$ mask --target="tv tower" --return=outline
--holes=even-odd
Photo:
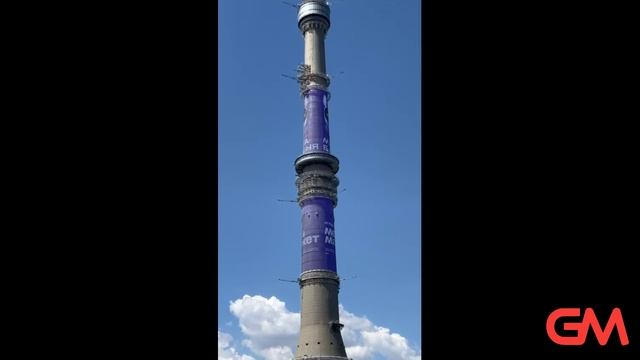
[[[304,102],[303,153],[294,162],[296,173],[297,201],[302,211],[302,271],[298,280],[301,291],[301,318],[300,333],[295,356],[295,360],[348,360],[341,334],[342,325],[339,321],[338,296],[340,281],[336,266],[334,218],[333,210],[337,203],[337,195],[339,160],[330,153],[329,121],[328,104],[330,97],[328,89],[330,80],[326,73],[324,40],[330,25],[330,9],[327,1],[313,0],[303,0],[298,5],[298,27],[304,37],[304,64],[299,66],[297,77]]]

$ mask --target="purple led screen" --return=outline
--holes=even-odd
[[[318,152],[330,153],[329,121],[328,116],[328,95],[326,91],[315,89],[310,89],[304,98],[304,110],[303,150],[303,154]]]
[[[331,200],[323,197],[316,197],[303,201],[302,210],[302,272],[315,269],[322,269],[337,272],[336,266],[335,243],[333,204]]]

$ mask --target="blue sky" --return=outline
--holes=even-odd
[[[339,298],[344,309],[356,319],[367,318],[372,324],[404,337],[411,349],[421,349],[421,258],[420,78],[421,49],[420,42],[420,2],[411,0],[386,1],[336,0],[332,5],[332,22],[326,42],[327,72],[332,76],[330,110],[331,151],[340,159],[340,193],[335,215],[337,267],[343,280]],[[246,354],[245,359],[277,359],[276,355],[259,352],[258,339],[241,328],[243,310],[230,311],[230,303],[249,295],[246,306],[266,306],[283,311],[277,301],[263,301],[272,297],[285,304],[286,312],[299,313],[299,289],[296,283],[280,282],[277,278],[296,279],[300,271],[301,242],[300,209],[296,203],[276,201],[280,199],[296,199],[294,160],[302,151],[303,104],[296,83],[280,74],[295,75],[295,67],[303,61],[303,39],[296,25],[296,9],[276,0],[221,0],[219,4],[218,40],[218,162],[218,225],[218,328],[238,354]],[[379,349],[360,358],[381,359],[392,356]]]

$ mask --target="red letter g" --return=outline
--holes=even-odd
[[[563,317],[575,317],[580,316],[580,308],[559,308],[551,313],[547,319],[546,326],[546,330],[549,337],[554,343],[561,345],[583,345],[585,341],[587,328],[583,322],[568,322],[564,324],[564,330],[577,330],[578,332],[576,336],[560,336],[555,330],[555,324],[558,318]]]

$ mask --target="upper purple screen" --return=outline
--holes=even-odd
[[[330,153],[329,119],[328,118],[328,95],[325,91],[317,89],[310,89],[304,97],[304,105],[303,146],[303,154],[318,152]]]

